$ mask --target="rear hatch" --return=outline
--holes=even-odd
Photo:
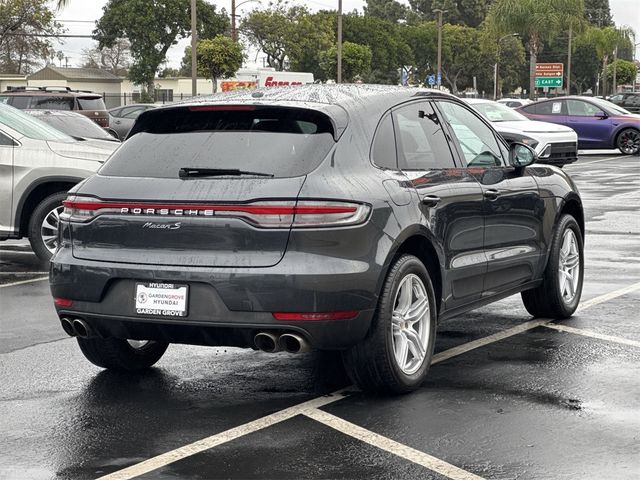
[[[116,152],[94,177],[90,178],[66,204],[65,214],[72,222],[73,257],[89,260],[156,265],[227,267],[267,267],[277,264],[285,253],[299,193],[307,174],[318,166],[334,146],[333,128],[328,116],[313,110],[288,108],[232,106],[197,106],[154,110],[143,115],[133,134]]]
[[[84,115],[92,120],[100,126],[104,128],[109,128],[109,115],[102,97],[98,96],[78,96],[77,98],[78,112]]]

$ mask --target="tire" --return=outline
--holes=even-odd
[[[411,392],[419,388],[427,375],[434,349],[437,315],[434,291],[427,269],[419,259],[411,255],[403,255],[394,261],[385,280],[375,316],[367,336],[358,344],[343,353],[343,358],[346,370],[352,381],[365,391],[398,394]],[[408,306],[415,307],[422,296],[424,312],[414,324],[409,325],[404,314],[394,315],[394,310],[404,310],[402,303]],[[401,287],[405,288],[409,286],[410,303],[400,294]],[[422,355],[418,356],[413,352],[419,352],[422,345]],[[410,338],[404,334],[413,330]],[[398,358],[405,358],[402,366]]]
[[[58,192],[47,197],[40,202],[33,211],[29,220],[28,227],[28,237],[32,248],[37,257],[44,261],[49,261],[57,247],[57,216],[62,210],[62,203],[67,197],[67,192]],[[42,236],[46,233],[46,237]]]
[[[619,133],[616,140],[616,146],[623,154],[628,155],[637,155],[640,151],[640,131],[632,128],[626,128]]]
[[[149,341],[135,348],[128,340],[112,338],[77,338],[78,344],[82,352],[87,359],[96,366],[116,371],[127,372],[135,372],[144,370],[149,368],[157,362],[163,355],[168,347],[168,343],[152,341]]]
[[[564,214],[560,217],[552,241],[548,262],[543,275],[543,282],[539,287],[520,293],[526,310],[535,317],[540,318],[563,319],[570,317],[578,307],[582,291],[584,271],[584,258],[582,234],[578,225],[573,216]],[[573,282],[567,282],[569,275],[573,278]],[[570,245],[569,237],[573,238],[573,246]],[[564,278],[564,282],[560,280],[561,274]],[[560,273],[564,270],[565,274]]]

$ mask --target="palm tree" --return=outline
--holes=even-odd
[[[554,37],[569,25],[581,22],[584,15],[584,5],[583,0],[495,0],[492,4],[487,19],[487,26],[498,33],[505,34],[517,32],[526,43],[530,59],[530,73],[529,96],[533,100],[535,89],[535,68],[539,51],[545,42]]]
[[[634,33],[628,28],[617,28],[611,27],[598,28],[596,27],[591,28],[585,33],[586,37],[595,47],[598,57],[602,63],[602,95],[605,96],[608,94],[607,87],[607,65],[610,57],[619,46]]]
[[[57,4],[56,8],[58,11],[61,10],[67,6],[70,0],[57,0]]]

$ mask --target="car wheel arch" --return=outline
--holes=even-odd
[[[572,192],[564,198],[556,215],[554,226],[557,224],[562,215],[568,214],[574,217],[580,228],[583,241],[585,237],[585,224],[584,213],[582,203],[578,195]]]
[[[443,274],[443,256],[429,232],[422,226],[416,226],[406,230],[396,239],[385,260],[382,270],[382,274],[378,281],[377,290],[379,296],[390,267],[395,259],[404,254],[409,254],[415,256],[422,261],[431,277],[435,293],[438,315],[441,311],[443,286],[442,284]]]
[[[636,126],[625,124],[627,125],[622,125],[616,130],[612,136],[612,140],[611,144],[612,148],[617,148],[618,139],[622,132],[626,130],[634,130],[639,133],[640,133],[640,128],[639,130]]]
[[[69,190],[83,180],[83,178],[77,177],[46,177],[40,179],[29,186],[25,191],[19,201],[16,210],[15,224],[18,229],[19,236],[26,236],[28,229],[28,225],[31,214],[38,204],[45,198],[51,194]]]

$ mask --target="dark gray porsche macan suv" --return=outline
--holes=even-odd
[[[580,196],[569,176],[555,167],[533,164],[536,155],[525,145],[507,145],[487,122],[457,98],[435,91],[364,85],[307,86],[232,93],[143,112],[127,140],[95,175],[75,187],[66,201],[59,232],[59,247],[51,263],[51,288],[64,331],[76,337],[83,353],[93,364],[110,369],[142,370],[158,361],[170,343],[248,347],[269,351],[303,352],[311,348],[341,350],[348,373],[362,389],[404,392],[418,388],[426,375],[433,352],[437,322],[520,292],[527,310],[536,317],[565,318],[576,310],[582,290],[584,221]]]

